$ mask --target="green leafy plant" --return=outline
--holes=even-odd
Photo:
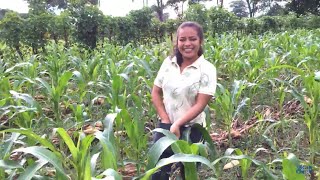
[[[81,132],[73,132],[76,137],[75,141],[63,128],[55,128],[53,134],[58,134],[61,139],[58,147],[54,146],[50,141],[50,140],[40,136],[29,130],[23,129],[7,129],[0,132],[12,132],[12,138],[6,142],[6,150],[3,155],[3,158],[0,162],[1,167],[8,169],[23,169],[22,173],[18,174],[20,179],[31,179],[39,169],[43,167],[45,164],[50,163],[56,169],[56,179],[64,179],[68,177],[75,179],[91,179],[95,174],[95,168],[100,154],[101,156],[100,160],[102,169],[117,169],[117,157],[116,148],[114,144],[113,130],[112,125],[114,121],[115,115],[109,113],[104,122],[105,127],[103,132],[98,131],[93,135],[85,135]],[[10,149],[13,148],[13,144],[20,134],[25,135],[30,141],[26,144],[30,147],[26,147],[15,149],[11,152],[22,152],[33,155],[39,160],[35,161],[30,157],[25,157],[26,161],[21,162],[30,162],[24,170],[19,163],[8,159]],[[93,142],[95,139],[99,139],[100,144],[95,146],[102,151],[91,156]],[[109,171],[100,174],[100,176],[111,174]],[[113,175],[119,178],[119,174],[112,172]],[[39,143],[42,146],[32,146]],[[70,158],[67,152],[71,153]],[[5,174],[1,170],[0,173]]]
[[[148,162],[146,172],[142,175],[143,179],[147,179],[161,167],[169,164],[179,162],[183,162],[185,169],[186,174],[185,175],[185,179],[197,179],[197,168],[195,162],[200,162],[206,165],[215,171],[215,167],[211,165],[209,160],[206,158],[209,158],[213,160],[217,158],[217,153],[214,145],[207,131],[200,125],[197,124],[192,127],[199,129],[208,144],[205,146],[201,143],[190,143],[188,139],[190,131],[186,131],[183,135],[184,140],[180,140],[173,134],[170,131],[158,128],[152,131],[163,133],[165,136],[157,141],[150,149],[148,153]],[[159,160],[160,156],[167,147],[171,146],[174,153],[171,157]]]

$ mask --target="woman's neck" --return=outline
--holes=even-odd
[[[189,59],[183,58],[183,62],[182,62],[181,66],[184,66],[185,67],[190,65],[194,63],[199,57],[198,57],[194,59]]]

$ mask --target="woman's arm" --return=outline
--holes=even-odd
[[[175,134],[179,139],[180,135],[180,127],[197,117],[204,109],[212,97],[211,95],[204,94],[198,93],[196,100],[196,103],[187,111],[185,115],[178,120],[174,122],[170,129],[171,132]]]
[[[152,97],[152,102],[154,106],[155,107],[157,112],[161,119],[161,122],[164,123],[171,123],[171,122],[167,113],[165,109],[165,107],[163,103],[162,92],[162,88],[159,87],[155,85],[154,84],[151,95]]]

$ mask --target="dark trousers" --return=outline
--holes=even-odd
[[[170,176],[171,172],[171,168],[172,164],[171,164],[164,166],[157,172],[152,175],[152,180],[168,180]],[[201,132],[197,129],[195,128],[191,128],[190,137],[190,141],[193,143],[201,142],[202,136]],[[173,155],[174,154],[170,146],[161,154],[160,159],[165,158],[167,158]],[[159,123],[158,126],[158,128],[167,129],[165,130],[170,130],[170,128],[172,124]],[[153,137],[153,141],[154,143],[164,136],[162,133],[160,133],[156,132]],[[181,175],[184,180],[184,167],[182,163],[181,162],[177,164],[177,167],[180,168]],[[187,128],[185,127],[181,127],[180,130],[180,135],[181,133],[180,139],[181,139],[183,132],[187,130]]]

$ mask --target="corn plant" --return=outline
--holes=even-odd
[[[248,173],[250,168],[253,162],[258,168],[258,170],[261,170],[264,176],[264,179],[275,179],[277,178],[269,169],[266,164],[258,160],[254,159],[257,152],[262,151],[266,150],[262,148],[258,148],[253,154],[247,155],[243,153],[240,149],[236,148],[228,148],[225,153],[225,155],[217,159],[213,162],[211,163],[214,165],[223,160],[226,159],[239,161],[239,163],[241,170],[241,175],[243,180],[249,179]],[[232,164],[231,168],[237,165],[237,163],[234,163],[230,162],[231,166]],[[232,154],[235,153],[235,155]]]
[[[246,86],[245,82],[241,81],[234,81],[233,88],[232,92],[231,93],[220,84],[218,84],[218,89],[215,96],[215,102],[210,105],[215,111],[217,115],[218,118],[223,120],[223,123],[227,126],[227,130],[229,134],[229,143],[232,144],[231,133],[232,125],[233,121],[240,112],[241,108],[243,108],[246,104],[249,99],[247,98],[243,98],[240,102],[242,92],[245,88]]]
[[[113,130],[112,126],[115,116],[111,114],[106,117],[104,122],[105,126],[104,132],[99,131],[92,135],[85,136],[82,132],[75,132],[76,136],[75,142],[63,128],[58,128],[54,129],[54,134],[58,134],[61,139],[60,146],[56,147],[47,139],[36,134],[29,130],[23,129],[8,129],[1,132],[13,132],[11,140],[6,142],[6,150],[1,163],[1,167],[17,169],[22,169],[22,173],[18,174],[20,179],[31,179],[39,169],[43,167],[45,164],[50,163],[56,170],[56,179],[65,179],[68,177],[72,179],[90,179],[94,176],[99,176],[95,174],[95,168],[100,154],[101,167],[104,169],[117,169],[117,157],[116,150],[113,144],[114,143]],[[26,163],[31,162],[26,169],[22,168],[20,164],[8,159],[8,153],[12,147],[15,139],[21,134],[22,134],[40,144],[42,146],[31,146],[13,150],[13,152],[24,152],[32,155],[38,158],[37,162],[30,159],[26,156],[27,160],[20,163]],[[91,155],[92,149],[91,147],[95,138],[101,143],[94,148],[100,148],[102,151]],[[102,173],[105,174],[110,174],[109,171]],[[7,166],[12,163],[12,166]],[[111,174],[115,175],[115,173],[111,173]],[[67,149],[64,148],[65,145]],[[71,155],[68,154],[69,151]],[[71,158],[67,157],[71,156]]]
[[[217,153],[214,145],[207,131],[200,125],[194,125],[193,127],[199,129],[207,143],[208,143],[206,147],[203,143],[189,143],[189,137],[190,129],[185,131],[186,132],[182,135],[183,139],[180,140],[173,134],[170,131],[158,128],[152,131],[163,133],[165,136],[157,141],[150,149],[148,153],[148,163],[146,167],[147,171],[142,175],[143,179],[147,179],[161,167],[172,163],[183,162],[185,170],[185,179],[197,179],[197,168],[195,162],[200,162],[206,165],[215,171],[215,167],[211,165],[209,159],[214,160],[217,158]],[[170,157],[159,160],[160,156],[167,147],[171,146],[174,153],[174,155]]]
[[[72,72],[68,71],[66,71],[57,79],[58,83],[55,85],[52,81],[52,84],[51,85],[43,79],[41,78],[36,78],[35,80],[40,83],[40,86],[45,90],[53,104],[53,109],[55,116],[55,122],[59,124],[60,126],[62,125],[61,114],[60,106],[59,104],[62,96],[67,87],[67,84],[70,79],[72,76]]]
[[[280,170],[284,179],[293,179],[302,180],[306,179],[306,175],[309,173],[310,174],[315,173],[313,172],[317,169],[315,167],[307,163],[300,160],[292,153],[290,153],[284,152],[283,157],[284,158],[278,158],[274,160],[270,163],[268,165],[274,169],[276,170]]]
[[[318,147],[318,141],[319,137],[318,128],[317,122],[319,117],[320,103],[320,92],[316,89],[320,88],[320,83],[315,80],[315,75],[306,75],[302,77],[305,89],[306,96],[301,93],[295,88],[291,86],[292,90],[290,92],[301,102],[303,107],[305,111],[304,116],[304,121],[306,124],[308,128],[309,132],[310,150],[311,150],[310,161],[312,163],[314,163],[315,154]],[[305,97],[305,96],[310,98],[313,102],[308,102],[308,101]]]

